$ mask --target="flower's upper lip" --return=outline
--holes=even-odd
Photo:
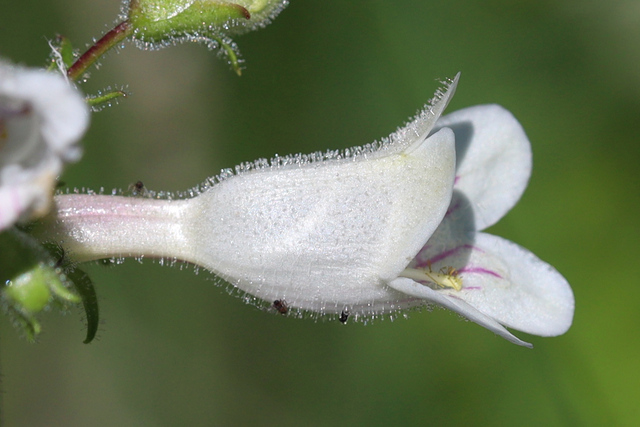
[[[363,156],[319,163],[314,168],[294,167],[288,162],[284,171],[259,170],[224,181],[194,199],[193,205],[210,220],[200,221],[192,229],[195,253],[190,256],[195,263],[206,266],[240,288],[266,299],[279,299],[285,292],[289,305],[317,311],[343,304],[355,306],[377,305],[379,300],[391,302],[403,297],[383,285],[398,276],[426,242],[443,217],[450,200],[455,168],[452,131],[444,129],[427,139],[432,128],[449,102],[458,82],[459,73],[413,121],[390,136],[381,149]],[[228,218],[223,225],[219,218]]]
[[[433,129],[455,93],[460,76],[459,72],[447,85],[445,89],[438,90],[428,105],[423,108],[410,122],[390,135],[388,139],[387,149],[393,152],[402,152],[410,153],[413,148],[410,147],[412,144],[415,148],[431,134],[434,133]]]
[[[346,160],[330,161],[309,167],[259,170],[227,179],[191,200],[190,215],[198,219],[190,222],[185,230],[191,243],[186,259],[210,269],[245,291],[267,300],[285,297],[291,306],[317,311],[336,305],[364,306],[380,300],[393,301],[400,297],[384,287],[384,282],[398,275],[424,244],[440,222],[450,201],[455,169],[454,139],[451,130],[444,129],[416,146],[405,144],[410,153],[388,151],[350,161]]]
[[[494,224],[516,205],[527,186],[532,168],[532,156],[530,143],[521,125],[510,112],[498,105],[478,105],[453,112],[439,119],[432,131],[433,133],[443,127],[449,127],[454,131],[456,139],[456,178],[455,189],[464,193],[471,205],[475,230],[482,230]]]

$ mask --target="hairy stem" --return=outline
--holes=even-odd
[[[90,66],[99,58],[110,49],[123,40],[132,32],[132,27],[128,21],[124,21],[112,29],[86,51],[67,71],[67,76],[74,81],[78,80],[88,68]]]

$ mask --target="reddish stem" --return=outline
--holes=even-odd
[[[80,78],[81,75],[101,56],[107,51],[127,37],[131,33],[132,29],[129,21],[124,21],[112,29],[93,45],[68,69],[67,74],[70,79],[74,81]]]

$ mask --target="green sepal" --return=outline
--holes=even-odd
[[[225,53],[228,59],[229,64],[237,75],[241,76],[242,72],[241,61],[238,53],[234,43],[224,39],[220,38],[213,38],[220,44],[221,48]]]
[[[130,95],[123,90],[119,89],[115,90],[107,89],[107,92],[104,93],[100,92],[97,94],[86,97],[86,101],[93,111],[100,111],[105,105],[110,106],[112,102],[117,101],[121,98],[125,98]]]
[[[71,41],[67,37],[63,36],[58,36],[58,50],[62,58],[64,64],[67,69],[72,66],[76,59]]]
[[[55,289],[51,290],[62,299],[65,292],[69,293],[75,296],[75,302],[82,302],[85,313],[85,319],[87,323],[87,334],[84,343],[87,344],[93,340],[97,332],[99,321],[99,311],[97,295],[92,281],[88,274],[71,263],[66,255],[63,247],[54,243],[45,243],[44,245],[48,251],[57,260],[57,266],[65,271],[66,278],[77,294],[71,292],[69,288]]]
[[[12,308],[7,309],[13,321],[15,327],[21,331],[24,335],[27,341],[34,343],[41,331],[41,326],[39,322],[35,316],[27,314],[17,311]]]
[[[66,70],[70,68],[76,60],[76,56],[72,45],[70,41],[67,37],[61,35],[57,35],[55,41],[50,41],[50,46],[53,50],[50,57],[50,64],[47,69],[51,71],[56,69],[60,66],[59,62],[61,61],[64,68]]]
[[[67,274],[73,284],[74,288],[81,298],[85,314],[87,325],[87,332],[86,337],[83,343],[88,344],[94,339],[98,329],[99,321],[99,309],[97,295],[92,281],[88,275],[82,270],[76,268]]]

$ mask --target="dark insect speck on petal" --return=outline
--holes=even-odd
[[[346,324],[347,320],[348,320],[349,316],[348,310],[344,309],[341,313],[339,320],[342,324]]]
[[[285,316],[288,312],[288,307],[285,300],[275,300],[273,303],[273,307],[280,313]]]
[[[128,189],[130,194],[137,197],[142,197],[146,196],[146,189],[142,181],[138,181],[130,185]]]

